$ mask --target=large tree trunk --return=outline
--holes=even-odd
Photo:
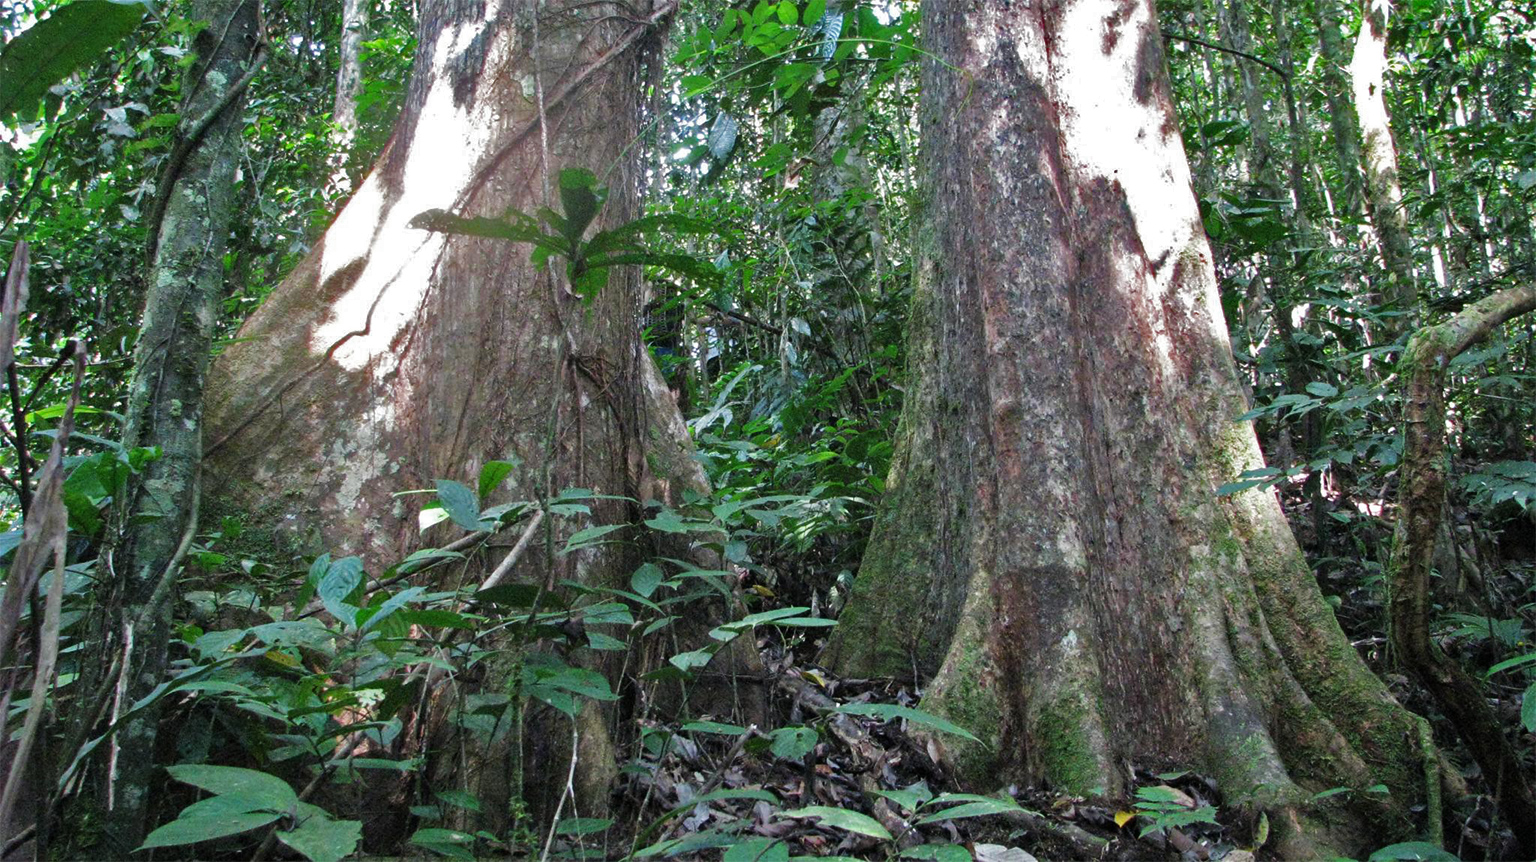
[[[237,342],[216,362],[210,393],[208,483],[222,505],[254,514],[256,535],[282,548],[361,554],[374,571],[421,545],[416,516],[422,498],[393,496],[444,477],[470,483],[489,459],[518,460],[505,492],[513,500],[542,500],[569,486],[632,499],[675,502],[682,490],[705,488],[679,415],[639,338],[639,272],[619,268],[590,308],[570,293],[561,274],[535,270],[528,245],[412,229],[411,218],[434,207],[469,216],[501,216],[509,207],[531,212],[544,205],[560,168],[586,167],[612,189],[596,228],[610,228],[636,218],[640,48],[667,8],[625,17],[589,3],[436,1],[421,9],[416,68],[395,134],[378,163],[305,261],[244,326]],[[562,558],[543,551],[523,555],[512,577],[539,584],[569,578],[611,585],[634,570],[634,551],[611,545]],[[507,811],[506,796],[520,793],[499,766],[517,759],[486,750],[469,781],[487,811]],[[597,788],[614,768],[602,721],[583,721],[581,786]],[[593,502],[595,523],[634,520],[638,505],[611,499]],[[558,796],[549,775],[565,775],[564,761],[530,765],[529,787]],[[533,547],[546,548],[578,525],[560,523]],[[568,724],[554,734],[568,740]]]
[[[923,19],[932,60],[924,63],[925,224],[914,301],[908,394],[884,510],[829,655],[841,672],[929,678],[924,703],[972,730],[988,744],[951,751],[962,772],[978,783],[1022,779],[1077,793],[1117,793],[1126,786],[1125,764],[1183,764],[1216,775],[1229,800],[1255,800],[1293,813],[1313,789],[1386,783],[1391,803],[1372,807],[1380,836],[1411,831],[1407,809],[1426,798],[1424,725],[1396,704],[1345,639],[1314,582],[1272,493],[1253,489],[1221,497],[1217,488],[1262,462],[1250,424],[1232,419],[1245,411],[1175,117],[1152,3],[1096,0],[974,8],[948,0],[927,0]]]
[[[259,63],[257,1],[199,0],[190,16],[208,24],[193,43],[197,58],[186,79],[176,146],[167,162],[150,227],[150,282],[129,390],[123,444],[128,447],[160,446],[162,453],[131,486],[116,511],[121,532],[107,570],[116,576],[109,582],[101,628],[102,661],[86,663],[88,691],[116,688],[112,718],[155,688],[165,676],[170,629],[170,591],[197,524],[199,462],[202,454],[204,383],[225,288],[223,257],[236,208],[235,183],[241,148],[243,91]],[[96,834],[72,837],[96,842],[85,854],[124,858],[142,841],[150,801],[159,711],[154,704],[118,729],[109,744],[105,773],[88,804],[98,807],[103,828]],[[115,679],[104,674],[108,665],[118,670]]]

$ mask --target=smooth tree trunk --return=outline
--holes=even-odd
[[[350,191],[350,179],[346,169],[347,155],[358,129],[358,101],[362,87],[362,73],[361,50],[369,25],[370,0],[344,0],[341,31],[338,48],[339,54],[335,92],[331,117],[332,129],[332,171],[330,179],[330,189],[340,197]]]
[[[926,685],[923,703],[979,735],[985,746],[954,743],[948,757],[979,788],[1019,780],[1079,794],[1120,794],[1128,788],[1127,765],[1196,768],[1216,777],[1228,803],[1253,801],[1273,809],[1288,854],[1315,853],[1308,840],[1352,846],[1414,831],[1409,808],[1425,800],[1435,760],[1422,723],[1395,703],[1342,634],[1301,555],[1272,491],[1221,493],[1221,487],[1262,462],[1237,377],[1172,103],[1153,4],[1093,0],[972,7],[949,0],[925,2],[924,214],[914,295],[908,390],[885,503],[828,659],[847,675],[918,676]],[[1308,804],[1312,792],[1339,786],[1363,789],[1380,782],[1392,789],[1388,802],[1337,812]]]
[[[85,674],[95,687],[113,687],[111,718],[150,692],[164,678],[170,634],[170,596],[179,567],[196,526],[204,426],[204,390],[212,343],[224,293],[224,254],[237,206],[235,185],[240,155],[244,89],[260,63],[257,0],[200,0],[192,7],[191,19],[208,22],[193,44],[196,58],[185,81],[177,139],[161,181],[162,196],[152,211],[149,285],[129,389],[123,444],[128,448],[158,446],[163,453],[133,481],[117,513],[121,530],[105,571],[113,574],[100,635],[107,654]],[[122,725],[108,743],[103,773],[88,804],[98,809],[100,832],[74,836],[97,858],[126,858],[144,836],[154,778],[158,707],[153,705]],[[111,678],[92,671],[109,666],[117,669]]]
[[[1387,21],[1390,13],[1390,0],[1366,0],[1350,68],[1355,107],[1359,124],[1366,188],[1366,200],[1385,271],[1380,298],[1394,303],[1402,314],[1396,327],[1397,333],[1409,328],[1418,310],[1418,297],[1413,268],[1413,256],[1406,211],[1403,206],[1396,148],[1385,98]]]
[[[545,517],[543,532],[511,572],[515,580],[552,584],[565,577],[610,586],[624,585],[637,562],[634,550],[618,543],[566,556],[548,553],[579,527],[638,520],[640,501],[677,502],[684,491],[706,489],[680,416],[639,337],[641,274],[633,267],[613,269],[607,286],[589,307],[569,291],[558,261],[550,272],[534,268],[528,245],[414,229],[408,223],[427,209],[498,218],[511,207],[531,214],[546,203],[562,168],[588,168],[611,189],[594,229],[612,228],[636,218],[641,51],[671,5],[620,17],[590,3],[432,1],[421,7],[415,71],[393,137],[371,172],[306,259],[251,318],[213,368],[207,481],[220,505],[248,515],[247,535],[276,552],[360,554],[375,573],[422,545],[452,539],[446,525],[422,536],[417,516],[424,497],[398,493],[452,479],[473,486],[483,464],[494,459],[517,462],[498,499],[541,501],[572,486],[630,499],[595,499],[590,522]],[[528,761],[472,742],[473,761],[450,766],[493,817],[508,810],[509,796],[545,797],[551,807],[564,788],[571,729],[568,722],[529,742]],[[583,713],[576,784],[584,815],[600,812],[615,765],[602,718]],[[486,690],[505,692],[508,680],[489,678]]]

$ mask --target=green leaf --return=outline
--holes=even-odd
[[[440,609],[413,609],[400,612],[399,616],[408,623],[430,628],[450,628],[466,630],[474,630],[477,621],[462,614]]]
[[[454,523],[467,530],[472,532],[480,530],[480,511],[478,499],[470,489],[460,483],[450,480],[440,479],[436,481],[437,498]]]
[[[1305,390],[1310,394],[1322,398],[1330,398],[1338,395],[1339,390],[1334,386],[1325,382],[1317,381],[1306,384]]]
[[[842,809],[820,806],[810,806],[803,808],[782,812],[783,816],[792,818],[811,817],[817,818],[825,825],[889,841],[893,837],[880,823],[867,815]]]
[[[812,751],[819,739],[819,735],[815,729],[802,726],[781,728],[773,732],[771,750],[776,757],[792,760],[799,760]]]
[[[361,838],[361,822],[353,820],[336,820],[324,815],[312,815],[302,819],[294,829],[278,832],[278,838],[282,843],[314,862],[337,862],[356,851]]]
[[[659,567],[649,562],[641,565],[633,574],[630,581],[631,589],[642,597],[649,598],[654,594],[656,589],[665,579],[665,575]]]
[[[739,127],[737,120],[730,113],[720,112],[712,124],[706,140],[706,145],[712,157],[717,161],[724,161],[735,148]]]
[[[288,812],[298,800],[297,795],[283,779],[256,770],[234,767],[203,764],[184,764],[168,767],[167,771],[174,779],[200,788],[213,794],[222,795],[229,794],[260,801],[268,811]]]
[[[1524,692],[1520,716],[1522,725],[1527,732],[1536,732],[1536,683],[1532,683]]]
[[[475,841],[474,836],[454,830],[435,828],[419,829],[408,841],[448,857],[473,861],[476,857],[468,848],[472,847]]]
[[[920,860],[928,860],[928,862],[972,862],[972,857],[968,850],[961,846],[946,844],[925,844],[906,849],[899,854],[900,858]]]
[[[597,186],[597,179],[591,171],[584,168],[565,168],[559,174],[559,187],[564,215],[564,224],[558,226],[562,234],[574,250],[606,199],[606,189]]]
[[[502,460],[493,460],[488,462],[482,467],[478,480],[478,496],[483,499],[496,489],[515,468],[515,464],[511,462]]]
[[[49,16],[7,42],[0,51],[0,122],[18,113],[24,121],[33,118],[50,87],[84,65],[91,62],[137,27],[147,8],[142,2],[107,2],[103,0],[78,0],[53,9]]]
[[[489,603],[508,607],[531,608],[542,590],[536,584],[500,584],[474,593],[473,600],[480,603]],[[546,594],[546,599],[552,600],[552,594]]]
[[[680,729],[686,731],[739,736],[746,732],[746,728],[740,726],[710,721],[692,721],[682,725]]]
[[[981,740],[971,733],[947,720],[915,708],[902,706],[897,704],[866,704],[847,704],[834,710],[840,713],[870,717],[887,721],[899,718],[924,726],[955,735],[980,744]]]
[[[917,822],[921,825],[943,821],[1016,812],[1023,809],[1012,799],[988,798],[980,800],[967,802],[925,816]],[[940,803],[947,801],[947,796],[942,796],[935,802]]]
[[[807,4],[806,9],[802,21],[803,25],[807,27],[812,27],[819,22],[826,10],[827,5],[826,0],[811,0]]]
[[[349,603],[348,599],[362,583],[363,573],[363,564],[360,557],[352,556],[331,562],[326,573],[320,580],[317,592],[325,608],[333,617],[351,624],[355,622],[357,608]]]
[[[687,671],[707,665],[715,654],[715,650],[707,648],[686,652],[668,658],[669,663],[680,670]]]
[[[264,826],[278,820],[282,814],[264,811],[232,815],[226,814],[179,819],[158,828],[149,834],[137,850],[190,844],[238,834]]]
[[[1532,663],[1536,663],[1536,652],[1532,652],[1500,662],[1489,668],[1485,676],[1491,677],[1499,672]]]
[[[722,862],[789,862],[788,846],[782,839],[758,837],[745,840],[728,848],[722,856]]]
[[[419,587],[412,587],[390,597],[359,626],[359,632],[366,632],[377,626],[394,613],[426,592],[425,588]]]
[[[1458,862],[1458,857],[1433,844],[1425,842],[1404,842],[1381,848],[1370,855],[1367,862],[1391,862],[1391,860],[1425,860],[1425,862]]]
[[[604,818],[572,817],[561,820],[556,829],[556,834],[577,836],[592,834],[606,830],[613,825],[613,820]]]
[[[482,807],[478,799],[474,794],[460,790],[445,790],[435,793],[437,799],[447,805],[474,812],[482,812]]]
[[[565,547],[560,553],[567,554],[596,543],[597,539],[619,530],[626,528],[630,524],[612,524],[589,527],[578,531],[569,538]]]

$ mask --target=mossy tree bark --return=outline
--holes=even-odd
[[[116,514],[121,530],[105,571],[115,574],[107,589],[100,641],[109,653],[94,667],[119,669],[113,678],[88,670],[89,690],[116,687],[114,714],[148,694],[165,676],[170,629],[170,592],[197,521],[199,461],[202,457],[204,384],[224,291],[224,252],[237,206],[235,184],[241,148],[243,92],[260,63],[257,0],[200,0],[192,5],[191,18],[208,23],[193,42],[196,58],[185,81],[177,140],[162,177],[151,230],[149,289],[130,382],[123,443],[128,447],[159,446],[163,453],[131,485]],[[125,859],[144,837],[154,766],[159,709],[153,705],[122,725],[111,740],[91,804],[100,811],[100,831],[71,838],[86,845],[82,855]]]
[[[1400,474],[1400,507],[1390,571],[1390,638],[1401,662],[1430,692],[1441,711],[1450,719],[1467,743],[1526,858],[1536,857],[1536,797],[1520,759],[1502,730],[1482,687],[1429,637],[1432,605],[1431,574],[1442,529],[1446,474],[1445,434],[1446,422],[1445,392],[1449,362],[1507,321],[1536,309],[1536,286],[1526,285],[1488,296],[1443,323],[1420,330],[1411,338],[1402,362],[1402,376],[1406,382],[1403,459]]]
[[[1309,790],[1386,783],[1391,801],[1363,806],[1377,837],[1413,832],[1408,810],[1427,797],[1423,723],[1397,705],[1352,649],[1318,590],[1272,493],[1254,489],[1222,496],[1217,489],[1263,462],[1250,424],[1232,420],[1245,411],[1176,121],[1152,3],[1093,0],[974,7],[947,0],[926,0],[923,10],[929,60],[924,65],[925,210],[913,309],[908,394],[884,507],[829,656],[842,673],[920,677],[927,682],[924,704],[966,726],[988,743],[950,750],[962,773],[978,784],[1025,780],[1076,793],[1118,793],[1126,787],[1125,763],[1195,767],[1218,777],[1229,801],[1251,800],[1283,812],[1282,827],[1312,815]],[[1353,810],[1336,833],[1306,832],[1348,846],[1362,840]],[[1305,853],[1303,830],[1288,828],[1291,853]]]
[[[677,502],[685,489],[706,489],[680,416],[639,337],[641,286],[637,268],[616,269],[596,302],[585,308],[557,275],[534,268],[527,245],[413,229],[408,222],[430,208],[467,216],[501,217],[510,207],[530,213],[547,204],[561,168],[590,168],[611,191],[593,229],[609,229],[638,217],[641,55],[675,4],[620,16],[600,4],[525,0],[431,0],[421,6],[415,66],[402,115],[383,155],[305,261],[251,318],[215,365],[210,390],[208,484],[219,505],[253,514],[246,532],[269,547],[361,555],[374,572],[424,544],[416,519],[423,497],[394,495],[447,477],[473,486],[481,466],[494,458],[520,463],[501,491],[507,499],[539,501],[569,486],[642,501]],[[565,789],[548,778],[566,773],[565,753],[530,749],[525,786],[515,787],[516,756],[468,743],[474,762],[431,768],[457,771],[488,812],[507,812],[508,798],[525,791],[536,809]],[[637,561],[634,549],[614,544],[564,557],[541,550],[521,555],[511,579],[552,584],[565,577],[608,586],[626,582]],[[578,787],[593,789],[583,814],[600,812],[614,765],[603,717],[583,716]],[[639,504],[605,498],[593,502],[592,523],[608,524],[637,519]],[[545,517],[537,548],[550,550],[580,525]],[[569,723],[547,734],[556,742],[569,738]],[[506,679],[486,679],[487,690],[505,692]]]

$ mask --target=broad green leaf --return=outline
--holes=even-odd
[[[866,704],[847,704],[836,709],[840,713],[870,717],[887,721],[899,718],[924,726],[955,735],[980,744],[980,740],[971,733],[947,720],[915,708],[892,704],[864,703]]]
[[[167,772],[175,779],[218,795],[232,794],[263,802],[269,811],[288,812],[298,800],[297,795],[285,780],[263,772],[244,768],[203,764],[184,764],[167,767]]]
[[[1486,674],[1489,677],[1506,670],[1532,663],[1536,663],[1536,652],[1532,652],[1500,662],[1489,668]]]
[[[474,794],[460,790],[444,790],[436,793],[436,798],[441,802],[450,806],[476,812],[482,811],[482,807],[478,799]]]
[[[510,607],[523,608],[532,607],[541,591],[539,585],[529,584],[500,584],[474,593],[473,598],[476,602],[487,603]],[[553,594],[545,593],[545,605],[553,604]]]
[[[867,815],[857,812],[822,806],[811,806],[782,812],[782,816],[794,818],[813,817],[817,818],[825,825],[881,839],[889,840],[893,837],[880,823]]]
[[[478,480],[478,494],[482,500],[498,487],[514,469],[516,465],[511,462],[502,460],[493,460],[486,463],[481,469]]]
[[[1376,851],[1368,857],[1368,862],[1393,862],[1393,860],[1424,860],[1424,862],[1458,862],[1458,857],[1433,844],[1425,842],[1406,842],[1387,846]]]
[[[721,112],[716,117],[709,131],[706,144],[711,155],[717,161],[724,161],[735,148],[739,127],[738,121],[729,113]]]
[[[595,543],[598,539],[611,533],[627,528],[629,524],[612,524],[589,527],[578,531],[571,536],[561,553],[567,554]]]
[[[926,860],[926,862],[972,862],[973,858],[968,850],[963,847],[949,844],[925,844],[906,849],[899,854],[900,858],[919,860]]]
[[[142,2],[108,2],[104,0],[77,0],[53,9],[48,16],[6,43],[0,51],[0,122],[18,113],[23,121],[32,119],[50,87],[99,56],[134,30],[148,8]]]
[[[1521,713],[1521,724],[1527,732],[1536,732],[1536,683],[1532,683],[1524,692]]]
[[[575,817],[562,819],[555,829],[557,835],[588,835],[603,831],[613,825],[613,821],[605,818]]]
[[[713,649],[706,648],[682,653],[668,658],[669,663],[680,670],[687,671],[707,665],[715,653]]]
[[[740,726],[710,721],[692,721],[682,725],[680,729],[684,731],[728,735],[739,735],[745,733],[747,729]]]
[[[796,726],[781,728],[773,732],[771,750],[776,757],[798,761],[813,750],[819,738],[817,731],[811,727]]]
[[[278,838],[285,845],[314,862],[337,862],[356,851],[361,838],[361,822],[353,820],[336,820],[326,816],[312,814],[302,818],[294,829],[278,832]]]
[[[436,481],[437,498],[455,524],[471,532],[478,531],[480,527],[480,513],[479,502],[474,492],[460,483],[450,480],[440,479]]]
[[[161,847],[185,845],[234,835],[262,827],[279,819],[282,814],[264,811],[233,815],[223,814],[175,820],[156,829],[148,835],[139,850]]]
[[[346,600],[362,584],[363,574],[363,565],[360,557],[353,556],[340,559],[331,563],[325,575],[320,580],[317,592],[325,608],[333,617],[351,624],[355,621],[357,609]]]
[[[419,830],[410,837],[409,842],[455,859],[472,860],[476,858],[469,848],[473,847],[475,840],[473,835],[449,829],[426,828]]]
[[[411,609],[400,612],[399,617],[408,623],[431,628],[450,628],[466,630],[474,630],[476,626],[476,620],[462,614],[440,609]]]
[[[561,231],[574,250],[606,199],[607,190],[597,185],[597,178],[591,171],[584,168],[565,168],[559,174],[559,189],[564,215],[564,224],[560,225]]]
[[[665,579],[665,575],[659,567],[649,562],[641,565],[633,574],[630,581],[631,589],[642,597],[649,598],[654,594],[656,589]]]
[[[788,845],[781,839],[760,837],[747,839],[728,848],[722,857],[722,862],[789,862]]]
[[[968,802],[927,815],[918,821],[919,824],[928,824],[942,821],[1015,812],[1021,810],[1020,806],[1012,800],[996,799],[984,799],[986,800]],[[945,801],[942,796],[939,801]]]
[[[415,600],[425,592],[425,588],[419,587],[412,587],[390,597],[360,625],[359,632],[366,632],[377,626],[394,613],[399,610],[410,602]]]

